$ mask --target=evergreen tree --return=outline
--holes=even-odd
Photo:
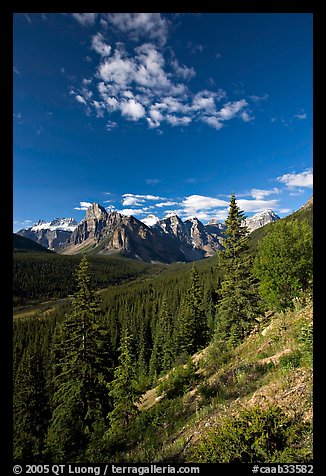
[[[204,304],[204,299],[202,287],[199,282],[199,276],[196,268],[193,265],[190,276],[190,285],[180,304],[178,322],[175,331],[175,335],[177,354],[180,355],[184,354],[191,355],[204,346],[207,341],[207,325]]]
[[[137,389],[137,385],[135,363],[135,359],[132,350],[132,340],[128,329],[126,326],[121,339],[119,350],[119,363],[114,372],[114,379],[106,385],[113,402],[113,409],[108,416],[110,423],[110,427],[109,434],[113,436],[119,435],[128,425],[132,417],[136,414],[138,410],[136,405],[139,401],[140,393]]]
[[[56,389],[52,399],[53,408],[52,419],[48,434],[48,442],[50,449],[56,460],[63,460],[78,461],[85,451],[99,420],[105,417],[110,407],[106,384],[110,378],[111,368],[111,357],[106,332],[98,325],[99,307],[91,287],[91,277],[87,258],[84,254],[76,273],[78,291],[74,297],[72,305],[72,312],[68,315],[59,328],[54,349],[54,354],[56,359],[54,384]]]
[[[13,409],[14,429],[13,447],[14,459],[17,461],[29,461],[34,460],[40,462],[44,461],[45,440],[47,429],[51,415],[49,402],[47,396],[44,363],[42,354],[39,347],[33,349],[29,347],[24,354],[18,369],[14,384],[14,405]]]
[[[270,307],[280,310],[293,306],[293,298],[299,296],[301,292],[311,288],[312,284],[313,270],[313,245],[311,228],[307,222],[295,220],[288,222],[281,220],[273,224],[268,234],[258,243],[258,255],[255,261],[255,273],[260,281],[260,291],[263,298]]]
[[[167,372],[172,366],[174,359],[174,349],[172,337],[172,317],[167,306],[167,298],[163,297],[157,322],[153,349],[150,362],[150,374],[153,380],[162,372]]]
[[[240,210],[236,202],[235,195],[231,194],[229,213],[225,222],[226,226],[225,237],[223,244],[224,250],[218,252],[219,260],[219,264],[222,268],[224,273],[224,278],[219,292],[220,298],[217,308],[217,318],[216,335],[219,340],[224,341],[229,345],[233,346],[240,342],[248,331],[251,329],[255,319],[261,311],[259,299],[258,283],[253,275],[252,268],[252,259],[248,247],[248,230],[245,224],[245,217],[243,211]]]

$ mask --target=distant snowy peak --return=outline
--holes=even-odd
[[[268,209],[254,215],[251,217],[246,219],[245,221],[250,233],[255,230],[269,223],[275,222],[276,221],[280,219],[280,218],[273,210],[269,209]]]
[[[153,214],[149,214],[148,216],[141,220],[144,224],[150,227],[156,225],[160,220],[161,219]]]
[[[74,231],[78,224],[78,222],[73,218],[56,218],[50,222],[46,222],[43,220],[39,220],[36,224],[32,226],[30,230],[36,232],[42,230],[47,230],[56,231],[54,230],[70,231],[70,232]]]

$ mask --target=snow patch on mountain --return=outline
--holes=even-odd
[[[50,222],[45,222],[44,220],[40,220],[36,223],[30,228],[30,231],[36,232],[42,230],[46,230],[57,231],[55,230],[69,231],[73,232],[79,223],[73,218],[56,218]]]

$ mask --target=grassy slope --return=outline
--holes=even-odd
[[[263,318],[252,333],[241,345],[224,357],[224,363],[217,364],[217,359],[221,357],[212,345],[193,357],[196,367],[196,378],[193,382],[190,390],[183,396],[169,400],[159,393],[157,388],[149,390],[143,397],[141,408],[143,420],[147,413],[147,429],[159,414],[169,415],[166,421],[162,420],[154,430],[155,436],[150,434],[149,430],[143,432],[136,445],[128,449],[128,453],[122,453],[117,457],[128,462],[143,462],[149,459],[154,462],[199,462],[197,449],[221,423],[225,417],[230,419],[244,410],[258,405],[261,409],[277,404],[288,416],[308,422],[312,422],[312,364],[309,354],[305,353],[300,338],[302,334],[302,326],[312,324],[312,303],[297,305],[296,310]],[[312,451],[310,436],[303,444],[308,453]]]

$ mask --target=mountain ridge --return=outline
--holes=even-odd
[[[47,248],[63,254],[77,254],[83,251],[93,254],[110,254],[119,253],[127,257],[147,262],[159,262],[163,263],[196,261],[214,255],[216,251],[223,248],[223,234],[226,228],[224,223],[213,218],[204,225],[197,217],[192,217],[183,221],[177,214],[171,214],[163,218],[159,218],[152,214],[141,220],[131,215],[125,215],[117,211],[107,211],[103,206],[94,202],[88,208],[84,217],[78,224],[74,218],[57,218],[48,223],[41,219],[30,228],[19,230],[17,234],[32,240]],[[245,223],[250,233],[281,218],[273,210],[267,209],[246,219]]]

